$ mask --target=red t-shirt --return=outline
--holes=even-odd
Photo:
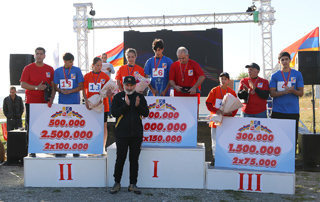
[[[187,63],[188,64],[182,64],[178,61],[174,62],[170,67],[169,80],[173,80],[174,81],[176,85],[183,87],[192,87],[197,81],[200,76],[204,76],[204,74],[201,68],[198,63],[193,60],[189,59]],[[200,93],[196,93],[195,95],[191,95],[188,93],[184,93],[178,92],[174,89],[174,96],[198,96],[196,95]],[[181,67],[180,68],[180,63],[181,65]]]
[[[123,89],[123,81],[125,77],[131,75],[131,76],[135,76],[138,72],[141,76],[144,76],[144,69],[141,67],[135,64],[134,67],[129,67],[128,65],[124,65],[120,67],[116,74],[115,80],[120,80],[120,82]]]
[[[51,81],[53,81],[54,73],[54,69],[50,66],[44,63],[42,67],[38,67],[35,63],[30,63],[32,64],[27,65],[24,69],[21,76],[20,82],[25,82],[31,85],[37,86],[38,85],[42,82],[44,85],[46,81],[49,85],[51,85]],[[26,98],[26,103],[46,103],[46,102],[44,98],[44,91],[42,90],[25,90]]]
[[[84,91],[88,99],[89,98],[93,95],[98,94],[99,94],[99,92],[103,87],[109,80],[110,79],[108,75],[105,73],[101,71],[100,74],[93,73],[92,71],[90,72],[88,72],[84,77]],[[108,98],[107,97],[103,99],[104,108],[104,112],[108,112],[109,110]],[[96,80],[96,85],[95,83]]]
[[[207,97],[206,102],[212,104],[212,106],[218,110],[219,108],[220,107],[215,105],[221,103],[223,98],[225,94],[230,93],[234,96],[237,97],[237,96],[234,90],[233,90],[229,87],[226,89],[222,89],[220,88],[222,87],[218,86],[214,88],[212,88]],[[210,127],[216,128],[216,126],[214,122],[212,120],[209,124],[209,128]],[[232,112],[232,116],[235,116],[238,110],[236,110]],[[210,114],[215,114],[215,112],[211,112],[210,110]]]
[[[251,91],[249,92],[249,96],[248,103],[243,103],[243,107],[241,109],[244,113],[251,114],[257,114],[262,112],[266,110],[266,108],[267,100],[259,97],[256,92],[253,94],[250,93]],[[251,79],[252,81],[258,89],[263,90],[268,90],[269,92],[269,84],[268,80],[259,77],[256,79]],[[248,77],[240,80],[240,83],[239,90],[243,90],[243,86],[242,83],[244,83],[249,89],[249,82],[248,84],[249,77]]]

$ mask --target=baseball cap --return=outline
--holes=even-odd
[[[218,76],[220,77],[224,76],[229,79],[230,79],[229,74],[227,72],[223,72]]]
[[[136,83],[135,77],[131,76],[126,76],[124,79],[123,85],[124,84],[130,84],[135,85]]]
[[[260,69],[259,65],[258,65],[255,63],[251,63],[250,65],[246,65],[245,68],[249,68],[250,67],[255,68],[260,71]]]

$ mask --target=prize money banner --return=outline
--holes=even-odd
[[[55,153],[100,154],[103,152],[103,146],[104,118],[103,113],[99,113],[92,110],[87,110],[84,105],[69,105],[55,104],[50,108],[45,104],[30,104],[30,113],[29,136],[29,142],[28,153]]]
[[[144,118],[143,119],[144,130],[143,141],[142,145],[147,146],[163,146],[186,147],[197,147],[197,97],[166,97],[148,96],[144,98],[146,98],[149,108],[149,116]]]
[[[254,118],[224,117],[222,125],[217,127],[216,143],[215,166],[220,167],[260,170],[282,172],[294,173],[295,169],[295,124],[294,120]]]

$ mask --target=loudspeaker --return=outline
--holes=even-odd
[[[27,150],[27,145],[26,140],[27,132],[25,131],[14,130],[12,131],[8,131],[7,146],[7,160],[8,164],[23,164],[23,158],[28,155]]]
[[[310,133],[312,134],[301,134],[301,138],[299,144],[300,145],[301,143],[302,155],[303,169],[306,170],[316,171],[320,171],[320,149],[319,144],[320,146],[320,134],[314,134]]]
[[[29,64],[34,62],[34,55],[30,54],[10,54],[10,85],[20,85],[20,80],[22,72],[25,66]]]
[[[300,51],[302,52],[298,52],[298,57],[296,57],[296,64],[298,65],[298,69],[302,74],[304,82],[305,85],[320,84],[320,52],[318,51]]]

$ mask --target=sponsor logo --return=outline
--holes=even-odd
[[[263,131],[269,133],[267,134],[271,134],[273,132],[266,126],[261,125],[261,121],[256,120],[252,120],[251,119],[250,124],[245,125],[238,129],[239,132],[243,132],[247,130],[249,130],[249,132],[259,132]]]
[[[160,111],[162,110],[169,109],[173,111],[176,111],[176,108],[170,104],[168,103],[166,103],[165,99],[156,99],[156,103],[155,103],[149,105],[149,110],[155,108],[155,109]]]
[[[59,111],[55,113],[50,117],[52,118],[56,118],[60,116],[61,116],[65,117],[70,118],[74,116],[80,119],[84,118],[83,117],[82,115],[77,112],[76,112],[72,110],[72,106],[63,106],[61,111]]]

